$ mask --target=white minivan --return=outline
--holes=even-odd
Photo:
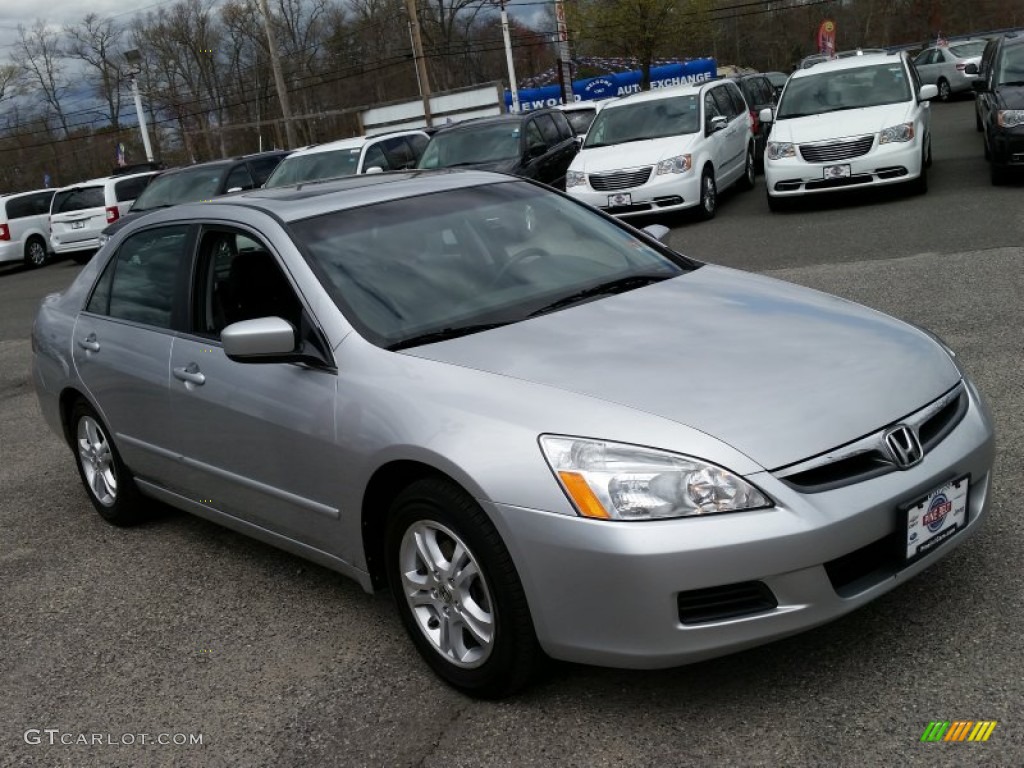
[[[610,102],[600,110],[567,174],[566,193],[616,216],[626,217],[696,208],[702,218],[711,219],[717,211],[718,191],[734,183],[745,189],[753,188],[755,176],[755,148],[752,121],[745,99],[734,81],[720,80],[638,93]]]
[[[29,267],[41,267],[49,260],[51,252],[48,241],[50,205],[55,193],[55,189],[43,189],[0,197],[0,263],[23,261]]]
[[[158,172],[146,172],[95,179],[59,189],[54,196],[50,211],[50,241],[55,254],[69,254],[76,262],[85,263],[100,246],[100,234],[104,228],[118,220],[131,206],[134,201]]]

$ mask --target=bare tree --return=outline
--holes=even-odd
[[[70,134],[67,119],[63,104],[68,88],[63,72],[62,60],[64,53],[61,47],[58,33],[40,19],[36,21],[30,29],[18,24],[19,39],[15,45],[15,50],[27,79],[38,88],[39,94],[44,103],[58,119],[66,139]]]
[[[120,129],[120,117],[122,76],[118,64],[122,51],[121,40],[125,31],[112,19],[101,20],[96,13],[88,13],[78,25],[65,26],[65,33],[68,39],[67,56],[84,62],[90,67],[91,79],[97,94],[106,105],[106,116],[113,128]]]

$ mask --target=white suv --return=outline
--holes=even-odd
[[[698,207],[699,214],[708,220],[717,211],[718,191],[735,182],[744,188],[754,187],[755,149],[752,120],[742,93],[734,82],[721,80],[639,93],[610,102],[600,110],[567,174],[566,193],[614,215],[625,217]]]
[[[908,183],[921,194],[927,190],[927,167],[931,164],[930,99],[937,95],[937,86],[921,84],[916,71],[903,54],[867,54],[820,63],[794,72],[785,86],[776,110],[765,109],[759,114],[762,121],[772,122],[765,153],[765,177],[770,210],[778,210],[788,198],[856,187]]]
[[[70,254],[72,259],[84,264],[100,246],[100,232],[127,212],[133,202],[158,172],[154,171],[95,179],[59,189],[54,196],[50,211],[50,241],[55,254]]]
[[[55,190],[50,188],[0,197],[0,263],[22,261],[30,267],[38,267],[43,265],[49,260],[50,250],[48,242],[49,216],[50,206]]]

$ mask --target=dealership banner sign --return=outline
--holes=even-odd
[[[826,20],[821,23],[818,31],[817,40],[819,53],[831,56],[836,52],[836,25],[834,21],[830,20]]]
[[[598,100],[621,96],[641,91],[642,71],[614,73],[573,81],[572,90],[576,101]],[[689,83],[703,82],[715,78],[718,72],[714,58],[703,58],[651,68],[651,89],[664,88]],[[555,106],[563,102],[559,86],[555,84],[536,88],[519,90],[518,94],[522,112],[546,107]],[[505,90],[505,107],[511,112],[511,93]]]

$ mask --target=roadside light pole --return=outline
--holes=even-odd
[[[510,36],[508,17],[505,5],[505,0],[501,0],[501,21],[507,64],[512,107],[512,112],[517,113],[520,111],[518,92]]]
[[[415,60],[423,104],[424,118],[427,127],[432,127],[433,123],[430,107],[430,87],[426,64],[424,56],[416,0],[405,0],[405,5],[409,18],[412,37],[413,52]]]
[[[570,104],[574,102],[572,87],[571,60],[568,39],[568,30],[566,22],[563,0],[554,0],[555,14],[558,40],[557,47],[559,78],[562,89],[563,104]]]
[[[127,73],[132,91],[138,120],[146,156],[148,162],[152,163],[154,159],[149,134],[137,81],[142,58],[140,52],[135,48],[124,53],[124,58],[132,68]]]

